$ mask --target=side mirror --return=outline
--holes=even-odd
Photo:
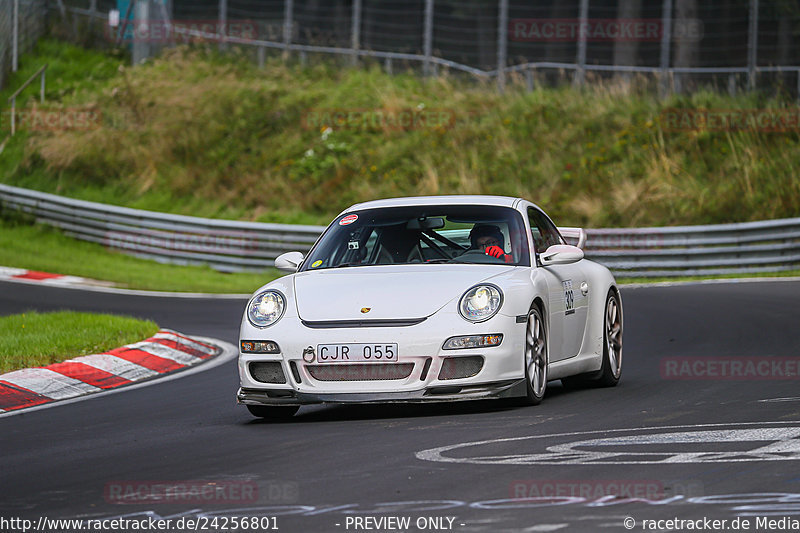
[[[575,263],[584,258],[584,251],[577,247],[570,245],[552,245],[540,254],[540,262],[545,266],[563,264],[570,264]]]
[[[282,254],[275,259],[275,267],[281,271],[292,272],[296,272],[300,263],[304,260],[304,256],[301,252],[293,251]]]

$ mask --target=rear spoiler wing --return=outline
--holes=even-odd
[[[577,247],[583,250],[586,240],[586,233],[583,228],[573,227],[559,227],[558,229],[562,236],[566,238],[577,239]]]

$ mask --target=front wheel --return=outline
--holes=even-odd
[[[526,391],[525,403],[529,405],[538,405],[544,397],[547,385],[548,364],[547,337],[545,325],[540,311],[537,307],[533,307],[528,314],[525,343],[525,369]]]
[[[252,415],[261,418],[275,420],[289,419],[299,410],[299,406],[274,406],[252,405],[246,405],[247,408]]]

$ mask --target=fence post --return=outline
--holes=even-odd
[[[138,65],[150,57],[151,53],[151,49],[149,31],[147,35],[142,36],[139,30],[141,24],[149,24],[151,19],[150,0],[130,0],[134,4],[134,23],[132,60],[133,65]]]
[[[672,15],[672,0],[664,0],[662,6],[662,29],[660,59],[660,69],[661,69],[659,86],[660,92],[660,97],[665,98],[669,93],[669,70],[671,51]]]
[[[227,9],[228,7],[227,0],[219,0],[218,17],[218,31],[220,42],[220,49],[226,49],[227,47],[226,39],[227,29]]]
[[[434,0],[425,0],[424,23],[424,36],[423,51],[425,58],[423,66],[423,72],[425,76],[430,76],[432,51],[433,27]]]
[[[12,24],[13,26],[12,33],[13,31],[12,42],[12,72],[17,72],[18,68],[18,56],[19,50],[18,46],[19,34],[19,0],[13,0],[13,20]]]
[[[498,8],[498,35],[497,58],[497,83],[499,92],[503,92],[505,88],[506,77],[507,55],[508,23],[508,12],[509,4],[508,0],[500,0]]]
[[[759,4],[758,0],[750,0],[749,5],[748,44],[747,57],[748,55],[748,89],[751,91],[755,89],[756,85],[757,52],[758,38],[758,8]]]
[[[351,62],[355,66],[358,61],[358,51],[360,48],[360,33],[362,17],[361,10],[362,12],[362,0],[353,0],[352,16],[351,21],[351,47],[353,51]]]
[[[289,46],[291,42],[293,23],[293,0],[285,0],[284,26],[283,29],[283,38],[284,50],[283,55],[284,59],[288,58],[289,50]]]
[[[586,55],[587,49],[586,30],[588,22],[588,16],[589,0],[581,0],[579,10],[579,22],[578,41],[577,56],[576,60],[577,66],[573,83],[576,87],[584,85],[585,75]]]

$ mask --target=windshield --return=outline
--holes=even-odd
[[[530,258],[523,220],[517,211],[506,206],[417,206],[374,209],[348,213],[337,218],[324,234],[303,264],[301,271],[370,265],[456,263],[470,263],[530,266]]]

